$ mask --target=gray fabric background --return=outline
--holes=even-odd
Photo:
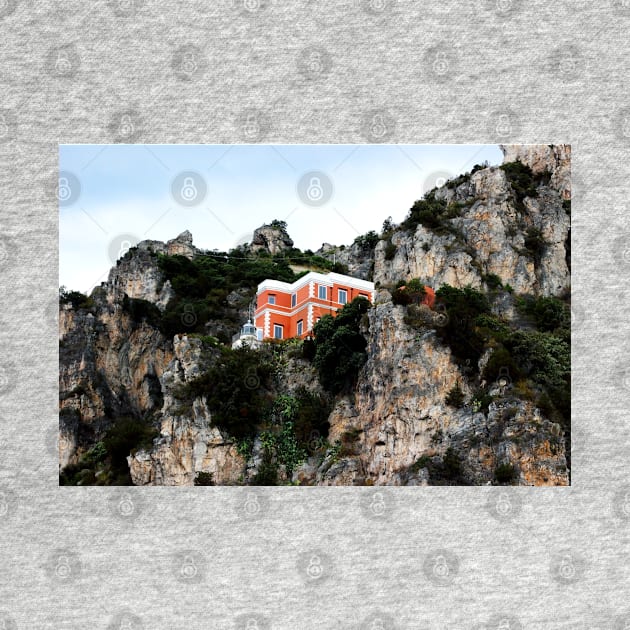
[[[628,621],[630,487],[627,482],[629,373],[627,330],[629,269],[627,213],[630,111],[627,107],[629,2],[436,2],[308,2],[252,1],[178,3],[173,1],[21,2],[0,2],[0,182],[2,186],[0,249],[0,349],[0,628],[553,628],[627,628]],[[135,143],[230,143],[251,141],[242,125],[250,107],[257,117],[260,142],[369,142],[369,121],[376,111],[384,113],[390,141],[399,143],[570,142],[573,146],[573,383],[573,487],[561,489],[441,488],[381,489],[386,510],[370,510],[374,488],[261,489],[200,488],[90,489],[57,487],[57,205],[55,197],[58,143],[115,143],[121,114],[132,112]],[[182,46],[196,54],[191,75],[180,73]],[[322,570],[313,578],[313,556],[317,556]]]

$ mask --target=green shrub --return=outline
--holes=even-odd
[[[373,230],[364,235],[356,237],[353,243],[357,245],[365,252],[373,250],[380,239],[379,235]]]
[[[133,321],[137,323],[145,322],[156,328],[161,326],[162,314],[155,304],[143,299],[131,298],[125,295],[122,303],[123,311],[127,312]]]
[[[472,409],[474,413],[480,412],[484,414],[488,414],[489,406],[492,402],[494,400],[492,396],[487,393],[487,390],[481,388],[475,391],[471,399],[471,403]]]
[[[263,353],[244,347],[236,349],[222,348],[220,359],[199,377],[181,387],[177,394],[180,398],[191,399],[205,395],[214,424],[236,439],[241,439],[253,435],[265,413],[269,402],[267,391],[272,371],[271,365]]]
[[[532,257],[536,264],[540,264],[543,255],[546,250],[547,244],[542,235],[541,230],[535,227],[528,227],[524,240],[524,245],[526,250]]]
[[[397,283],[397,287],[392,294],[392,302],[397,305],[419,304],[425,296],[425,288],[423,283],[417,278],[414,278],[406,282],[402,280]]]
[[[515,199],[515,205],[520,211],[524,210],[523,200],[527,197],[534,198],[538,196],[537,186],[543,184],[548,184],[550,179],[550,174],[546,171],[540,174],[535,175],[529,166],[524,164],[519,161],[508,163],[499,166],[505,173],[514,193]]]
[[[423,468],[429,468],[431,464],[431,460],[429,456],[423,455],[419,458],[418,458],[410,468],[413,473],[417,473]]]
[[[389,261],[394,259],[392,258],[394,258],[397,251],[397,247],[390,239],[385,246],[384,254],[385,260]]]
[[[502,287],[502,283],[501,279],[498,275],[490,273],[491,274],[486,274],[482,276],[482,279],[489,289],[498,289]]]
[[[401,225],[402,229],[407,230],[415,230],[418,225],[422,225],[426,228],[438,234],[443,234],[452,233],[454,230],[445,216],[447,205],[445,200],[435,198],[434,193],[431,192],[426,194],[424,199],[417,200],[411,208],[407,217]]]
[[[382,229],[382,238],[389,238],[389,237],[394,230],[394,226],[393,221],[391,216],[390,216],[383,222]]]
[[[94,307],[94,300],[86,295],[78,291],[69,291],[62,285],[59,289],[59,300],[60,304],[71,304],[75,310],[85,309],[88,310]]]
[[[500,344],[492,352],[483,370],[482,377],[489,383],[493,383],[497,381],[500,376],[507,375],[510,380],[517,380],[523,376],[519,368],[510,351]]]
[[[508,484],[512,482],[516,479],[517,475],[516,471],[513,465],[509,463],[504,463],[497,466],[494,471],[494,477],[497,483],[504,484]]]
[[[528,316],[540,331],[551,332],[561,329],[570,329],[570,306],[556,297],[543,297],[523,296],[518,299],[516,303],[518,310]]]
[[[436,461],[425,456],[421,457],[412,467],[413,472],[418,472],[422,468],[427,468],[429,473],[429,477],[431,485],[464,485],[463,468],[461,460],[456,451],[450,446],[441,459]]]
[[[328,436],[330,426],[328,419],[331,409],[331,402],[324,396],[310,392],[305,387],[299,387],[295,394],[298,403],[297,410],[293,418],[295,435],[300,445],[306,449],[312,449],[312,442],[315,437],[320,440],[325,440]]]
[[[448,393],[445,399],[446,404],[455,408],[459,408],[463,406],[465,398],[464,394],[458,382]]]
[[[484,338],[476,325],[476,319],[480,314],[490,314],[490,305],[485,295],[469,287],[461,290],[444,284],[436,293],[437,302],[445,311],[447,316],[443,325],[437,327],[436,334],[451,350],[455,358],[475,370],[479,359],[484,349]]]
[[[313,364],[318,370],[321,384],[329,392],[336,394],[352,386],[356,380],[359,371],[367,359],[366,348],[367,342],[360,332],[360,323],[363,316],[370,307],[369,301],[362,297],[358,297],[338,311],[336,317],[325,315],[314,325],[315,345],[316,349]]]
[[[278,466],[274,459],[271,448],[267,446],[263,449],[261,465],[260,463],[257,473],[253,479],[250,485],[261,486],[276,486],[278,483]]]
[[[201,471],[197,472],[194,481],[194,486],[213,486],[215,485],[214,481],[214,477],[213,473],[205,472]]]

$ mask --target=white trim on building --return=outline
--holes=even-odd
[[[267,279],[259,283],[257,292],[259,293],[265,290],[280,290],[287,293],[294,292],[310,283],[324,284],[331,287],[334,283],[342,284],[360,290],[368,292],[374,292],[374,283],[356,278],[332,272],[325,274],[311,271],[301,278],[292,283],[288,283],[271,279]]]

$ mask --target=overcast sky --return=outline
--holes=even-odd
[[[274,219],[285,220],[296,248],[317,250],[323,243],[350,244],[355,237],[370,230],[379,231],[388,215],[397,223],[403,220],[414,201],[445,179],[468,171],[477,163],[501,164],[503,155],[497,145],[198,145],[62,145],[60,149],[60,284],[88,293],[105,278],[118,255],[139,240],[150,239],[165,241],[188,229],[193,235],[193,243],[199,248],[226,250],[251,239],[253,229]]]

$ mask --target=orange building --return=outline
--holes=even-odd
[[[336,311],[359,296],[363,296],[373,303],[374,297],[374,283],[344,275],[330,272],[325,274],[310,272],[293,283],[288,283],[269,279],[260,283],[257,292],[254,322],[257,329],[259,339],[273,338],[278,339],[285,339],[293,337],[303,337],[311,332],[315,323],[325,314],[335,315]]]

